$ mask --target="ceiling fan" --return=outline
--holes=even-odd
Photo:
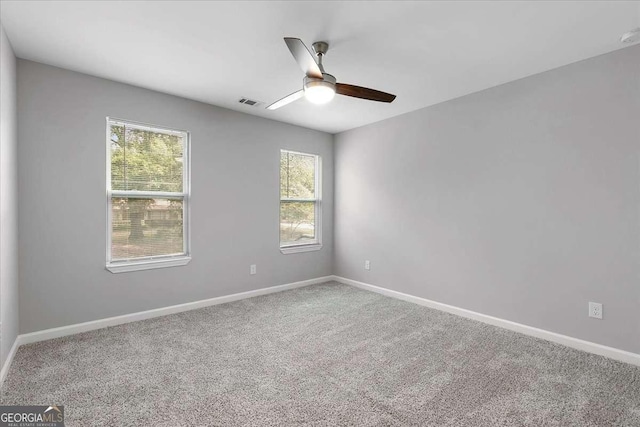
[[[311,102],[317,104],[325,104],[332,100],[336,93],[342,95],[375,101],[390,103],[397,97],[391,94],[363,87],[347,84],[337,83],[336,78],[332,75],[325,72],[322,62],[323,57],[327,52],[329,47],[328,43],[320,41],[312,44],[317,61],[307,47],[300,39],[286,37],[284,41],[297,62],[305,74],[303,81],[303,89],[293,93],[267,106],[268,110],[275,110],[299,99],[305,97]]]

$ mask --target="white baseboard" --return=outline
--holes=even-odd
[[[394,298],[414,303],[431,308],[517,332],[563,345],[576,349],[606,357],[619,361],[640,366],[640,354],[634,353],[575,338],[541,329],[498,318],[457,307],[373,285],[338,276],[333,276],[333,280],[341,283],[377,293]]]
[[[0,388],[8,372],[14,357],[20,344],[18,336],[14,341],[10,351],[5,362],[0,371]]]
[[[76,324],[65,326],[19,335],[16,341],[18,346],[61,337],[104,328],[128,323],[197,309],[230,302],[268,294],[275,293],[292,289],[325,282],[333,279],[331,275],[317,278],[281,285],[249,291],[192,302],[145,311]]]

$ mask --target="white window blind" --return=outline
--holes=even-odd
[[[184,264],[175,260],[189,258],[188,223],[189,181],[189,133],[144,125],[138,123],[112,119],[107,119],[107,169],[108,227],[107,268],[115,272]]]

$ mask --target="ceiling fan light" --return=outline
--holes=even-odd
[[[335,95],[335,86],[329,82],[325,81],[310,81],[305,84],[304,88],[304,92],[306,99],[315,104],[325,104],[331,101]]]

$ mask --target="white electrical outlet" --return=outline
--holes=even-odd
[[[370,260],[365,260],[365,262],[364,266],[365,270],[370,270]]]
[[[600,319],[604,318],[603,317],[603,309],[602,304],[593,302],[589,302],[589,317]]]
[[[254,264],[252,265],[250,265],[250,273],[251,275],[255,275],[256,273],[256,265]]]

